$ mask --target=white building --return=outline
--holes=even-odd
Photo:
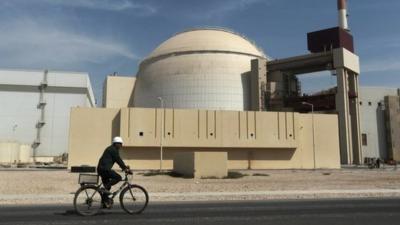
[[[58,156],[67,152],[68,146],[70,107],[95,107],[95,101],[89,77],[87,73],[48,71],[4,70],[0,70],[0,142],[16,142],[27,145],[32,146],[33,154],[37,161],[45,161],[52,160],[54,156]]]
[[[251,70],[251,59],[260,58],[266,58],[265,54],[256,45],[240,34],[224,29],[204,28],[206,29],[194,29],[179,33],[159,45],[148,57],[142,61],[137,75],[133,99],[133,107],[160,107],[159,96],[166,107],[174,108],[212,109],[221,110],[237,110],[241,111],[250,109],[249,71]]]
[[[387,139],[387,125],[386,127],[387,120],[385,117],[385,96],[398,96],[398,88],[376,87],[360,87],[360,106],[361,122],[362,144],[362,151],[363,157],[371,158],[375,158],[388,159],[388,155],[389,149]]]

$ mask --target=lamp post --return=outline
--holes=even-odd
[[[156,98],[160,101],[161,109],[162,109],[161,122],[161,130],[160,135],[161,133],[160,142],[160,173],[162,170],[163,152],[163,146],[164,130],[164,101],[162,97],[160,97]]]
[[[16,139],[16,132],[18,125],[16,124],[14,124],[12,128],[13,132],[13,137],[14,141],[18,141]]]
[[[306,105],[311,106],[312,114],[312,134],[313,150],[313,164],[315,170],[316,168],[316,161],[315,144],[315,136],[314,119],[314,105],[310,103],[306,102],[302,102],[303,105]]]
[[[14,124],[12,128],[13,131],[12,140],[13,141],[17,143],[18,143],[16,136],[16,130],[18,126],[17,124]],[[10,153],[10,162],[13,163],[16,161],[13,161],[12,156]]]

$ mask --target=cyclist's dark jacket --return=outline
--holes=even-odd
[[[97,171],[106,171],[111,170],[115,162],[116,163],[124,170],[127,168],[126,166],[120,157],[119,152],[119,151],[115,146],[111,145],[112,146],[107,147],[104,152],[100,159],[97,167]]]

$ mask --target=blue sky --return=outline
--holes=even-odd
[[[46,69],[89,72],[97,100],[100,103],[102,84],[106,75],[114,72],[131,76],[135,75],[139,62],[162,42],[177,32],[194,27],[216,26],[229,28],[245,35],[254,41],[269,55],[275,59],[307,53],[306,32],[337,26],[336,0],[182,0],[0,0],[0,68]],[[360,57],[362,70],[361,85],[368,86],[377,86],[400,87],[400,0],[348,0],[349,14],[349,24],[355,39],[356,52]],[[306,76],[302,79],[305,92],[315,90],[335,84],[335,79],[326,73],[315,77]]]

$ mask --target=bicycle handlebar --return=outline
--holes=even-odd
[[[133,175],[133,171],[128,168],[127,170],[124,170],[125,175],[125,179],[123,180],[127,181],[128,180],[128,176],[131,175]]]

